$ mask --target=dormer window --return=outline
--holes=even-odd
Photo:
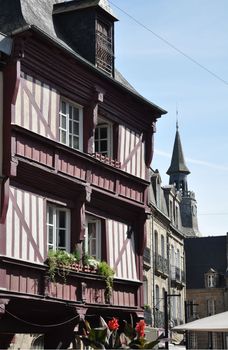
[[[205,282],[206,288],[215,288],[217,285],[217,279],[218,275],[216,271],[214,269],[210,268],[210,269],[205,275]]]
[[[104,71],[110,75],[114,74],[113,73],[113,56],[114,58],[113,49],[112,28],[110,24],[97,20],[96,29],[96,66]]]

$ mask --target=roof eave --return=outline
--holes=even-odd
[[[72,50],[69,49],[65,47],[59,42],[42,30],[36,26],[34,25],[27,25],[23,27],[15,30],[10,33],[13,36],[21,34],[24,32],[31,30],[40,35],[41,35],[50,42],[55,45],[59,47],[72,56],[78,61],[82,64],[85,65],[103,78],[110,81],[114,84],[128,93],[136,99],[142,103],[144,103],[147,107],[151,109],[156,113],[155,118],[157,119],[161,117],[161,115],[167,114],[167,111],[149,101],[140,95],[135,93],[119,82],[110,76],[104,73],[87,60],[80,56]]]

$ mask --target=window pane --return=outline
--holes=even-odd
[[[48,240],[49,244],[53,244],[53,228],[54,227],[50,226],[48,228]]]
[[[108,132],[107,127],[101,127],[100,130],[100,139],[107,139],[108,133],[107,134],[107,130]]]
[[[65,230],[61,230],[60,228],[59,232],[58,243],[58,247],[65,248],[66,246],[66,232]]]
[[[64,144],[66,144],[66,132],[62,130],[60,130],[60,141]]]
[[[63,100],[62,103],[62,107],[61,112],[64,114],[66,114],[66,104]]]
[[[74,113],[73,118],[75,121],[79,121],[79,109],[78,108],[74,108]]]
[[[64,129],[66,129],[66,117],[63,115],[61,115],[61,127]]]
[[[74,123],[73,126],[73,131],[74,135],[77,135],[78,137],[79,133],[79,123]]]
[[[89,238],[96,238],[96,223],[88,223],[88,232]]]
[[[70,119],[69,124],[69,133],[72,133],[72,121]]]
[[[107,152],[107,141],[101,141],[100,144],[100,152]]]
[[[48,224],[53,224],[53,208],[49,206],[48,209],[48,220],[47,218]]]
[[[59,211],[59,227],[62,228],[66,228],[66,212],[64,211]]]
[[[98,139],[98,133],[99,135],[98,130],[100,129],[96,128],[95,131],[95,139]]]
[[[73,110],[71,105],[69,105],[69,118],[72,119],[72,112]]]
[[[99,152],[99,145],[98,141],[95,141],[95,152]]]
[[[79,149],[79,138],[75,136],[74,135],[73,142],[73,148],[75,149]]]
[[[93,239],[90,244],[90,250],[89,254],[92,256],[96,257],[96,240]]]

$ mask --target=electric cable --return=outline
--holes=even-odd
[[[45,325],[34,323],[24,320],[17,316],[5,309],[1,306],[0,307],[1,309],[8,314],[19,321],[20,321],[26,324],[37,327],[43,327],[48,328],[60,326],[71,322],[79,317],[81,316],[77,315],[66,321],[60,322],[60,323]]]
[[[146,30],[153,34],[156,38],[160,40],[186,58],[193,63],[198,66],[205,71],[211,75],[218,80],[226,85],[228,85],[228,82],[224,79],[212,71],[202,64],[198,62],[198,61],[187,54],[176,46],[160,35],[156,33],[151,29],[145,25],[137,19],[124,10],[122,9],[111,1],[109,0],[110,4],[111,4],[127,16],[140,26],[144,28]]]

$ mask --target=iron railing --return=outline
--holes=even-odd
[[[170,275],[169,274],[169,271],[168,260],[162,256],[158,254],[156,254],[155,257],[155,268],[156,272],[157,272],[166,276]]]

